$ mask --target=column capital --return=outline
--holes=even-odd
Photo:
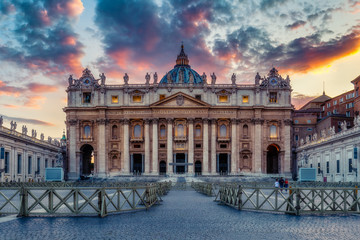
[[[252,121],[254,124],[263,124],[264,123],[264,119],[260,118],[253,118]]]
[[[290,119],[285,119],[284,122],[285,126],[291,126],[292,124],[292,120]]]
[[[151,120],[152,119],[147,118],[143,120],[145,121],[144,122],[145,124],[149,124]]]
[[[108,119],[104,118],[99,118],[101,119],[97,119],[96,122],[96,123],[100,125],[104,125],[108,123]]]
[[[232,118],[231,121],[232,124],[237,124],[239,122],[238,119],[234,118]]]
[[[188,118],[187,120],[189,124],[193,124],[194,122],[194,118]]]
[[[125,119],[124,117],[123,122],[123,124],[129,124],[130,120],[129,119]]]
[[[152,121],[153,124],[157,124],[159,120],[158,118],[153,118]]]
[[[67,122],[72,126],[76,125],[78,122],[78,120],[76,119],[69,119]]]
[[[210,120],[212,124],[216,124],[217,120],[218,119],[213,118],[212,119],[208,119]]]
[[[173,120],[172,118],[168,118],[166,119],[168,124],[172,124]]]
[[[207,118],[203,118],[202,120],[205,125],[205,123],[208,124],[209,119]]]

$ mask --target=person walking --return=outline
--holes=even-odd
[[[279,188],[279,183],[278,179],[276,179],[275,183],[274,187],[275,185],[275,188]]]
[[[281,192],[282,192],[284,185],[284,179],[281,177],[279,181],[279,185]]]
[[[286,193],[289,185],[288,179],[285,179],[284,186]]]

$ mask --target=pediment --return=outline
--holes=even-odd
[[[164,99],[156,102],[150,105],[150,107],[167,107],[165,108],[172,107],[180,108],[195,107],[210,107],[209,103],[204,102],[186,94],[181,92],[179,92],[166,98]]]
[[[225,89],[223,89],[216,91],[215,94],[220,95],[231,95],[232,93],[232,92]]]

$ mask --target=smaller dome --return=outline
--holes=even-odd
[[[201,76],[194,70],[193,70],[189,64],[189,60],[187,56],[184,51],[184,47],[182,44],[180,53],[177,57],[176,62],[176,66],[175,64],[174,69],[171,70],[161,79],[160,84],[165,84],[169,83],[178,84],[188,83],[197,84],[202,84],[203,80]]]

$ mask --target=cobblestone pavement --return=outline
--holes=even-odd
[[[6,222],[0,223],[0,239],[77,239],[210,239],[294,239],[298,240],[305,239],[359,239],[360,231],[359,227],[360,221],[360,216],[351,215],[347,216],[332,215],[322,216],[291,216],[287,215],[244,211],[238,211],[232,208],[214,203],[213,199],[192,191],[170,191],[168,195],[163,197],[164,200],[161,205],[154,207],[147,211],[142,211],[109,216],[102,219],[97,217],[49,218],[22,218]]]

